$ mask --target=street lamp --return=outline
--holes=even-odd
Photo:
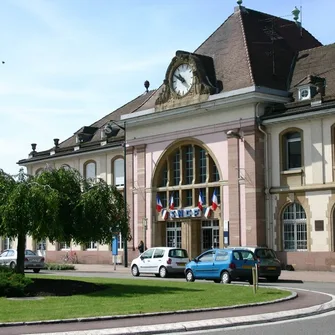
[[[110,120],[110,121],[105,127],[104,131],[107,137],[115,137],[121,129],[124,131],[124,141],[123,145],[124,163],[124,195],[123,193],[124,199],[124,214],[126,219],[127,217],[127,199],[126,174],[127,170],[126,169],[126,122],[124,122],[124,126],[119,125],[119,124],[112,120]],[[127,240],[127,236],[125,236],[124,239],[124,267],[128,267],[128,257]],[[111,123],[117,126],[119,128],[113,127]]]
[[[142,221],[144,232],[144,246],[145,250],[147,246],[146,242],[146,238],[147,224],[148,219],[146,217],[145,216]]]

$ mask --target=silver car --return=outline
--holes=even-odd
[[[45,261],[44,257],[40,256],[39,256],[34,252],[31,250],[25,250],[24,268],[27,269],[31,269],[36,273],[37,273],[46,266],[44,261]],[[0,266],[8,266],[13,269],[16,267],[17,259],[17,250],[13,249],[5,249],[0,255]]]

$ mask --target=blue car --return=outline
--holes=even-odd
[[[252,268],[258,265],[257,259],[251,250],[243,249],[232,249],[227,248],[223,249],[213,249],[206,251],[185,265],[185,273],[186,281],[192,282],[198,279],[212,280],[217,283],[222,283],[226,284],[231,282],[233,280],[247,280],[252,285]]]

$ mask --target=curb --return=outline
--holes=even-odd
[[[172,323],[166,324],[128,327],[105,329],[78,331],[70,331],[66,332],[66,335],[125,335],[134,334],[149,335],[164,334],[174,332],[186,332],[204,330],[218,329],[259,324],[297,319],[310,316],[314,316],[319,314],[323,314],[335,310],[335,295],[327,294],[314,291],[309,291],[314,293],[323,294],[329,296],[333,299],[330,302],[298,310],[294,310],[271,313],[256,315],[235,317],[220,319],[212,319],[196,321]],[[64,334],[64,332],[57,332],[55,333],[51,333],[25,334],[28,335],[57,335]],[[306,292],[310,290],[302,290]]]
[[[119,319],[125,319],[141,317],[142,318],[147,317],[167,315],[184,314],[203,312],[224,310],[245,308],[248,307],[254,307],[273,304],[287,301],[292,300],[298,297],[298,293],[290,290],[292,289],[269,286],[262,286],[262,288],[274,288],[279,289],[283,291],[287,291],[291,293],[289,296],[282,298],[270,301],[261,302],[229,306],[219,307],[200,308],[196,309],[160,312],[146,313],[125,315],[103,316],[81,318],[59,319],[51,320],[31,321],[0,323],[0,328],[6,327],[21,326],[55,324],[69,323],[82,322],[103,321]]]

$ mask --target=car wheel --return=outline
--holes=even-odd
[[[35,273],[39,273],[40,271],[40,269],[33,269],[34,274]]]
[[[272,282],[276,282],[278,280],[278,276],[269,276],[265,278],[268,280],[266,281]]]
[[[231,278],[228,272],[227,271],[223,271],[221,275],[221,282],[224,284],[229,284],[231,282]]]
[[[193,273],[191,270],[188,270],[186,273],[186,281],[189,282],[194,282],[195,280]]]
[[[15,269],[16,265],[15,262],[11,262],[9,266],[11,269]]]
[[[134,264],[131,270],[133,276],[135,276],[135,277],[140,275],[138,267],[135,265]]]
[[[167,271],[165,267],[163,265],[159,270],[159,276],[162,278],[166,278],[167,276]]]

